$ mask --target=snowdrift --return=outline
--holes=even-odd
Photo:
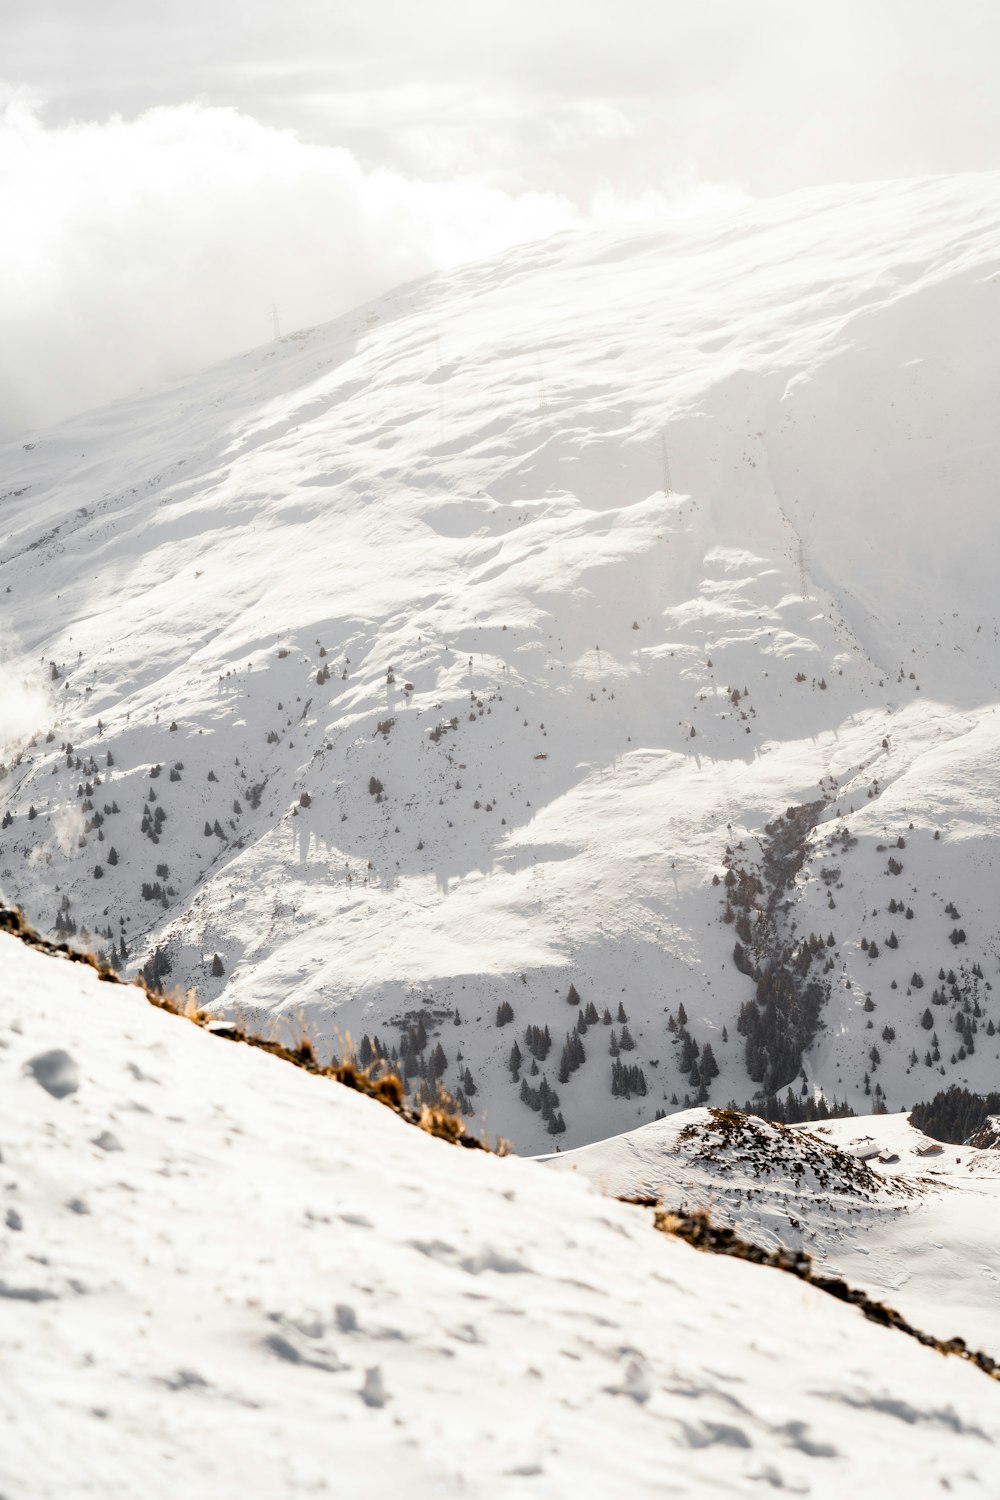
[[[702,1254],[651,1229],[652,1213],[604,1198],[581,1178],[446,1145],[410,1127],[375,1102],[150,1007],[137,989],[101,984],[92,969],[46,957],[0,935],[0,1353],[0,1491],[12,1497],[273,1497],[327,1493],[352,1500],[404,1485],[416,1498],[605,1495],[759,1496],[762,1486],[834,1498],[850,1491],[982,1494],[1000,1435],[995,1384],[978,1370],[869,1323],[856,1311],[779,1272]]]

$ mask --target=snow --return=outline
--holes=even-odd
[[[0,803],[14,821],[0,833],[0,890],[49,931],[64,914],[104,950],[125,936],[131,970],[164,945],[180,988],[260,1029],[309,1030],[326,1050],[367,1033],[397,1045],[408,1015],[424,1010],[448,1056],[447,1086],[472,1069],[478,1123],[535,1152],[549,1139],[504,1066],[516,1030],[549,1024],[557,1053],[574,1016],[563,1003],[570,982],[601,1010],[624,1002],[649,1088],[645,1098],[613,1098],[602,1043],[560,1093],[568,1145],[631,1129],[693,1092],[678,1068],[664,1019],[683,1000],[697,1042],[711,1041],[720,1069],[710,1100],[744,1102],[755,1089],[734,1023],[754,984],[738,972],[714,877],[733,859],[754,869],[765,826],[789,806],[827,798],[782,920],[781,942],[834,932],[825,1027],[802,1059],[808,1087],[868,1109],[875,1088],[896,1109],[953,1082],[989,1088],[1000,1050],[982,1031],[996,1020],[999,638],[994,565],[1000,550],[996,409],[1000,355],[1000,174],[802,192],[715,218],[625,234],[565,235],[405,288],[325,328],[310,329],[169,388],[81,416],[0,450],[1,743]],[[939,972],[954,969],[959,996],[934,1015],[940,1058],[919,1022]],[[953,1019],[973,999],[981,1012],[975,1052],[961,1057]],[[140,830],[144,807],[167,812],[155,846]],[[515,1028],[493,1027],[499,1002],[514,1006]],[[909,921],[886,912],[895,897],[913,910]],[[900,837],[902,874],[886,873]]]
[[[903,1114],[868,1116],[786,1128],[759,1121],[746,1122],[755,1143],[720,1146],[720,1133],[708,1109],[685,1111],[630,1133],[547,1159],[554,1168],[584,1176],[609,1195],[654,1195],[670,1207],[705,1208],[715,1222],[729,1225],[757,1244],[807,1249],[823,1272],[835,1274],[895,1307],[916,1326],[941,1338],[962,1337],[970,1348],[1000,1349],[1000,1154],[995,1150],[932,1143]],[[865,1163],[863,1172],[852,1171],[846,1156]],[[816,1152],[824,1164],[817,1172]]]
[[[758,1495],[771,1489],[831,1498],[847,1493],[988,1494],[1000,1430],[995,1387],[979,1370],[868,1322],[857,1311],[777,1271],[701,1254],[653,1230],[650,1211],[613,1202],[577,1175],[448,1146],[410,1127],[377,1103],[147,1005],[138,989],[101,984],[89,967],[49,958],[0,936],[0,990],[0,1493],[13,1497],[277,1497],[329,1493],[350,1499],[401,1487],[414,1496]],[[60,1096],[39,1082],[39,1058],[56,1050],[71,1059],[73,1088]]]

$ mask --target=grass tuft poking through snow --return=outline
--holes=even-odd
[[[149,1004],[212,1031],[213,1035],[265,1051],[308,1072],[327,1078],[376,1100],[428,1134],[466,1148],[488,1151],[492,1148],[468,1132],[446,1093],[440,1089],[434,1103],[415,1110],[405,1106],[405,1087],[400,1077],[379,1061],[368,1068],[361,1068],[350,1058],[323,1066],[319,1063],[312,1040],[304,1036],[297,1047],[290,1047],[242,1029],[235,1023],[214,1023],[210,1014],[198,1006],[193,989],[183,995],[162,993],[149,985],[141,975],[130,984],[141,991]],[[20,911],[0,908],[0,930],[51,956],[89,965],[102,981],[119,985],[127,982],[94,954],[46,939],[35,930]],[[498,1154],[506,1154],[506,1142],[498,1142]]]

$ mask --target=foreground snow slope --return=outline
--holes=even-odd
[[[137,990],[100,984],[91,970],[44,957],[0,936],[0,1492],[12,1500],[315,1495],[362,1497],[400,1487],[413,1497],[756,1496],[766,1489],[839,1498],[846,1493],[989,1494],[1000,1432],[997,1386],[975,1368],[866,1322],[858,1312],[779,1272],[703,1255],[652,1230],[650,1212],[608,1201],[587,1183],[526,1162],[459,1150],[421,1134],[372,1101],[150,1008]]]
[[[714,1222],[729,1225],[757,1244],[807,1249],[821,1270],[840,1276],[893,1306],[918,1327],[944,1326],[971,1346],[1000,1349],[1000,1152],[935,1143],[910,1124],[905,1115],[872,1116],[787,1128],[744,1117],[735,1120],[703,1109],[684,1112],[616,1138],[547,1159],[552,1167],[581,1175],[614,1196],[655,1196],[669,1206],[706,1207]]]
[[[1000,175],[798,193],[719,219],[624,235],[564,236],[400,291],[358,314],[7,447],[0,455],[0,584],[10,679],[36,694],[39,737],[5,752],[0,886],[44,926],[84,927],[137,964],[162,945],[176,981],[251,1022],[400,1043],[422,1011],[431,1052],[441,1042],[446,1084],[521,1148],[541,1149],[547,1123],[522,1102],[505,1061],[528,1024],[551,1027],[550,1085],[575,1012],[563,1004],[570,982],[600,1011],[624,1003],[647,1091],[612,1092],[606,1033],[559,1093],[567,1143],[624,1130],[698,1096],[664,1022],[683,1000],[693,1040],[716,1055],[713,1102],[796,1081],[799,1053],[748,1056],[734,1023],[755,982],[737,970],[723,875],[745,882],[748,968],[780,966],[807,934],[833,939],[799,985],[816,982],[824,1030],[804,1024],[806,1083],[866,1108],[878,1090],[895,1108],[952,1080],[985,1087],[1000,1049],[985,1038],[997,965],[998,623],[994,569],[1000,550],[996,410],[1000,381]],[[805,808],[775,884],[766,831],[791,806]],[[515,1026],[493,1028],[499,1002],[513,1005]],[[920,1024],[939,983],[942,1007]]]

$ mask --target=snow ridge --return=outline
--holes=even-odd
[[[334,1494],[354,1500],[405,1478],[413,1496],[521,1497],[599,1493],[758,1496],[762,1486],[829,1497],[857,1488],[981,1495],[1000,1433],[994,1389],[978,1370],[865,1320],[858,1310],[768,1267],[698,1253],[676,1238],[652,1232],[652,1212],[608,1200],[579,1177],[438,1142],[358,1094],[250,1048],[233,1046],[146,1002],[134,988],[102,984],[89,965],[59,962],[0,933],[0,1297],[5,1378],[0,1384],[0,1489],[40,1500],[185,1496]],[[44,1058],[56,1048],[72,1061],[57,1089]]]

